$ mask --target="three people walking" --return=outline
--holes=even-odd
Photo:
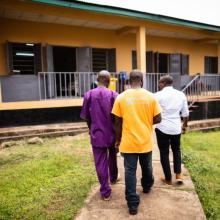
[[[182,116],[184,121],[183,126],[184,130],[187,125],[187,121],[189,113],[187,102],[185,95],[172,87],[172,77],[168,76],[162,77],[159,83],[160,91],[154,95],[150,92],[142,88],[143,82],[143,74],[138,70],[131,71],[130,76],[130,88],[123,92],[119,95],[115,92],[108,89],[110,78],[110,73],[104,70],[98,73],[98,87],[85,93],[83,105],[80,117],[86,120],[89,128],[91,142],[96,170],[100,185],[100,189],[101,197],[105,200],[109,200],[111,195],[111,189],[110,184],[116,183],[118,179],[117,156],[118,147],[124,158],[125,180],[125,196],[130,214],[133,215],[137,214],[140,200],[139,196],[136,191],[136,174],[138,159],[140,164],[142,172],[141,184],[144,193],[148,193],[153,185],[154,181],[152,163],[153,135],[153,125],[156,124],[156,133],[158,145],[160,152],[161,162],[165,177],[161,180],[167,184],[172,184],[172,178],[169,161],[169,146],[170,144],[174,155],[174,170],[177,182],[182,182],[181,171],[181,156],[180,147],[181,125],[181,120],[180,116]]]

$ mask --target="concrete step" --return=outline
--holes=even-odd
[[[189,131],[204,131],[218,129],[220,128],[220,118],[216,118],[214,119],[199,120],[195,121],[189,121],[188,125],[189,127]]]
[[[11,140],[16,140],[25,138],[36,137],[36,136],[41,137],[55,136],[70,135],[75,135],[83,132],[87,132],[88,130],[86,123],[62,123],[58,124],[40,125],[29,126],[25,126],[6,128],[0,128],[0,142]]]
[[[53,137],[60,136],[71,135],[73,136],[82,133],[86,132],[89,130],[86,128],[82,129],[77,129],[65,131],[60,131],[48,132],[33,134],[22,134],[14,135],[10,136],[0,137],[0,143],[5,141],[18,140],[27,138],[36,137]]]

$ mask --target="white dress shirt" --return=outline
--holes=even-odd
[[[162,114],[162,119],[161,123],[157,124],[156,127],[157,128],[165,134],[176,135],[181,133],[181,120],[180,116],[184,117],[188,117],[189,116],[189,112],[188,105],[186,97],[184,93],[180,91],[175,89],[171,86],[166,86],[168,87],[165,87],[160,91],[155,94],[155,96],[159,103],[161,107],[162,111],[161,116]]]

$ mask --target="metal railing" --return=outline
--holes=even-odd
[[[182,91],[186,94],[188,102],[189,102],[189,107],[190,107],[196,102],[200,100],[198,99],[204,99],[209,97],[212,96],[212,97],[220,95],[220,75],[212,74],[206,74],[204,75],[196,75],[185,87]]]
[[[39,94],[40,100],[45,99],[60,99],[75,98],[82,97],[86,91],[88,91],[91,87],[95,85],[95,82],[97,78],[97,74],[96,73],[92,73],[60,72],[41,72],[38,74],[39,88]]]
[[[201,88],[201,92],[200,95],[203,96],[219,96],[220,94],[220,75],[214,74],[203,74],[205,75],[200,75],[200,79],[199,83]]]
[[[59,99],[80,98],[84,96],[84,93],[91,89],[96,87],[97,79],[97,72],[40,72],[38,76],[39,94],[40,100],[46,99]],[[197,75],[189,79],[190,81],[182,90],[186,95],[189,102],[193,104],[195,102],[202,96],[220,96],[220,75],[208,74],[203,75]],[[159,90],[158,85],[159,81],[161,77],[168,73],[146,73],[144,76],[144,88],[154,93]],[[125,74],[119,73],[111,73],[111,77],[114,78],[115,89],[119,93],[123,92],[128,84],[128,81]],[[181,90],[181,76],[178,74],[172,74],[174,79],[174,87]]]
[[[38,77],[39,90],[39,94],[40,100],[57,99],[66,99],[79,98],[83,97],[85,92],[96,87],[97,85],[97,72],[39,72]],[[111,77],[114,78],[114,81],[116,89],[119,93],[123,91],[126,84],[126,78],[120,74],[116,73],[111,73]]]
[[[201,94],[201,89],[202,89],[199,83],[198,83],[200,79],[200,76],[198,75],[194,77],[185,87],[185,88],[182,89],[182,92],[184,92],[187,98],[188,104],[189,102],[189,107],[191,107],[197,100],[198,102],[199,96],[200,92]]]
[[[145,74],[146,78],[146,84],[145,82],[144,88],[153,93],[157,92],[159,89],[159,81],[162,76],[167,75],[167,73],[147,73]]]

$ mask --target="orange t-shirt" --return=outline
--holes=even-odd
[[[112,111],[113,114],[123,119],[122,134],[121,142],[119,148],[120,152],[127,153],[143,153],[152,151],[153,143],[152,130],[153,132],[153,117],[157,115],[161,112],[160,106],[152,93],[142,88],[136,89],[129,89],[118,95],[114,104]]]

